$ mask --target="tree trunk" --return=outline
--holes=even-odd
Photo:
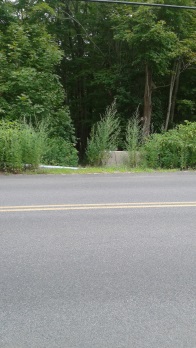
[[[147,63],[145,66],[145,83],[144,100],[144,104],[143,123],[143,136],[144,138],[148,136],[150,133],[151,120],[152,110],[152,74],[151,70],[148,65]]]
[[[172,123],[174,119],[174,114],[176,102],[177,96],[179,85],[180,76],[182,61],[180,60],[179,59],[176,73],[176,80],[174,88],[173,98],[172,99],[171,112],[170,119]]]
[[[174,112],[177,94],[179,83],[179,77],[180,73],[181,61],[180,60],[176,60],[174,64],[172,73],[171,78],[170,84],[169,99],[167,112],[165,126],[164,128],[167,132],[170,121],[172,121],[174,116]]]

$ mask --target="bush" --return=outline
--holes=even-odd
[[[46,126],[48,134],[50,138],[62,138],[67,141],[72,143],[76,143],[75,131],[74,126],[72,122],[70,114],[69,109],[67,106],[56,111],[56,113],[50,116],[47,120],[47,124]]]
[[[41,160],[42,155],[46,136],[44,132],[40,130],[36,131],[30,126],[24,123],[23,124],[16,122],[0,121],[0,170],[7,171],[21,171],[25,166],[27,164],[34,168],[38,166]]]
[[[196,165],[196,122],[191,123],[187,121],[185,125],[180,125],[176,128],[162,134],[154,134],[150,137],[148,139],[144,145],[143,148],[145,155],[146,163],[149,167],[158,168],[158,167],[165,168],[179,168],[183,169],[188,168],[194,168]]]
[[[116,150],[118,146],[118,142],[120,131],[120,123],[119,118],[115,115],[117,114],[116,103],[114,102],[111,106],[107,108],[104,117],[101,118],[100,121],[95,124],[92,128],[90,135],[90,139],[88,139],[87,144],[86,155],[88,163],[92,165],[102,165],[107,158],[110,151]]]
[[[43,156],[43,163],[46,164],[52,165],[71,166],[77,166],[78,164],[78,158],[77,151],[71,142],[67,141],[60,137],[55,137],[57,138],[51,138],[47,140],[47,143],[46,150]]]
[[[45,144],[47,139],[47,135],[44,130],[44,128],[40,127],[36,132],[33,127],[25,124],[21,127],[20,134],[21,139],[22,157],[22,162],[29,165],[34,168],[38,167],[41,161],[44,152]]]

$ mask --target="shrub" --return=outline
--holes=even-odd
[[[44,128],[40,127],[36,132],[33,127],[28,125],[24,124],[21,128],[20,132],[22,153],[22,159],[23,163],[27,164],[34,168],[37,168],[41,161],[44,152],[45,144],[47,139],[47,135],[44,130]]]
[[[37,167],[40,162],[43,151],[45,140],[45,136],[44,132],[40,130],[36,131],[30,126],[24,123],[23,124],[16,122],[0,121],[0,169],[6,171],[21,171],[25,166],[27,164],[33,167]]]
[[[77,166],[78,164],[78,156],[77,151],[71,142],[67,141],[60,137],[55,137],[57,138],[51,138],[47,140],[47,143],[46,150],[43,156],[43,163],[46,164],[52,165],[71,166]]]
[[[106,110],[104,117],[101,117],[100,121],[95,124],[92,128],[90,135],[90,139],[88,139],[87,144],[86,155],[88,163],[92,165],[101,165],[107,158],[110,151],[116,150],[118,146],[118,142],[120,131],[120,123],[119,118],[115,115],[117,115],[116,103],[114,101],[113,104],[109,107]]]
[[[162,134],[153,134],[145,143],[143,147],[147,164],[150,167],[156,168],[160,167],[165,168],[179,168],[183,169],[188,167],[193,168],[196,166],[196,122],[191,123],[187,121],[185,125],[180,125],[176,128]]]
[[[67,141],[72,143],[76,143],[75,130],[74,125],[73,125],[68,107],[64,107],[56,111],[56,113],[51,115],[47,120],[47,125],[45,121],[48,134],[50,138],[62,138]]]

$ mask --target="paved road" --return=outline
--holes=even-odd
[[[7,348],[196,348],[196,173],[181,172],[165,174],[138,174],[46,176],[0,176],[0,348]]]

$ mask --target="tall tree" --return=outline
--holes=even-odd
[[[151,127],[152,109],[152,97],[153,89],[156,85],[160,77],[167,73],[168,68],[175,51],[175,48],[178,43],[175,33],[167,27],[165,22],[158,17],[159,13],[159,10],[142,7],[134,11],[126,10],[124,16],[124,24],[122,27],[122,18],[117,15],[116,20],[119,24],[116,28],[117,33],[116,37],[127,41],[134,53],[133,56],[132,67],[138,67],[144,73],[144,87],[143,110],[143,136],[145,137],[149,135]]]
[[[9,21],[4,31],[0,32],[1,37],[0,48],[1,75],[0,76],[0,116],[12,120],[19,119],[23,119],[34,124],[42,120],[48,121],[51,129],[53,124],[57,127],[59,124],[59,131],[69,138],[73,136],[73,128],[67,107],[63,106],[64,100],[64,91],[55,70],[62,57],[62,53],[52,37],[47,31],[44,23],[37,24],[35,20],[32,20],[31,9],[27,9],[23,8],[21,3],[12,6],[12,12],[14,21]]]
[[[172,63],[171,70],[171,76],[170,83],[168,104],[165,125],[165,130],[167,130],[170,123],[173,123],[177,97],[179,87],[180,83],[180,77],[187,69],[191,69],[194,74],[194,67],[196,63],[196,39],[196,15],[195,11],[172,11],[165,8],[160,11],[160,15],[164,18],[167,24],[176,34],[178,38],[178,45],[176,48],[176,53]],[[176,0],[177,4],[180,5],[194,6],[194,1],[190,0]]]

